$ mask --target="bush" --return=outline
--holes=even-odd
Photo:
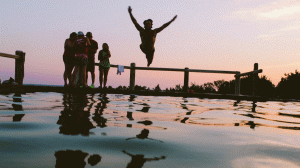
[[[286,76],[280,79],[282,80],[278,83],[278,84],[276,88],[276,94],[281,97],[284,98],[293,98],[300,99],[300,75],[298,71],[296,70],[295,69],[295,73],[283,74]]]

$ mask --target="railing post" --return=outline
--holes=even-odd
[[[190,68],[186,67],[184,73],[184,84],[183,91],[186,92],[188,91],[189,85],[188,87],[189,79],[189,69]]]
[[[25,57],[25,53],[22,51],[18,51],[14,52],[17,53],[15,54],[21,57],[19,59],[15,59],[15,80],[18,84],[19,85],[23,85],[24,73],[24,69]]]
[[[135,63],[131,63],[130,76],[130,84],[129,88],[130,90],[134,90],[135,82]]]
[[[258,73],[254,73],[253,76],[253,96],[256,96],[257,94],[258,86],[258,82],[259,76],[258,78]],[[254,71],[257,70],[258,70],[258,63],[255,63],[254,66]]]
[[[235,95],[240,95],[240,72],[238,72],[235,76]]]

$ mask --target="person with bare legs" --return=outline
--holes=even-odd
[[[129,15],[130,13],[130,17],[137,30],[139,31],[142,43],[140,44],[140,48],[145,55],[146,53],[147,65],[149,67],[153,60],[155,50],[154,45],[154,44],[156,40],[156,35],[172,23],[177,17],[177,15],[170,21],[166,23],[160,27],[153,30],[152,29],[153,21],[150,19],[144,21],[144,28],[143,28],[138,24],[136,20],[133,16],[131,7],[129,5],[128,9]]]
[[[95,54],[97,51],[98,47],[98,43],[94,40],[93,41],[93,36],[91,32],[87,32],[86,35],[87,38],[89,38],[91,44],[88,48],[88,63],[86,73],[86,79],[88,82],[88,72],[90,72],[91,73],[92,83],[90,87],[93,88],[94,88],[95,76]]]
[[[109,58],[111,57],[111,53],[110,53],[108,44],[107,43],[103,43],[102,48],[102,50],[100,50],[98,56],[98,60],[100,60],[99,67],[100,74],[99,75],[100,88],[102,88],[102,82],[103,84],[103,85],[106,89],[107,78],[110,67],[110,65]],[[103,79],[103,75],[104,77],[104,82]]]
[[[86,80],[86,67],[88,63],[87,51],[87,47],[90,46],[90,42],[88,38],[84,37],[84,35],[82,31],[80,31],[79,30],[77,39],[75,43],[75,67],[74,71],[72,75],[72,86],[75,86],[75,79],[78,71],[79,69],[80,73],[79,82],[80,82],[82,87],[87,87]]]
[[[71,77],[72,71],[75,65],[75,56],[74,45],[77,38],[77,34],[76,32],[72,32],[70,35],[69,39],[67,39],[65,40],[64,49],[63,60],[65,65],[65,69],[63,77],[64,77],[64,86],[66,87],[68,86],[68,82],[67,82],[69,79],[69,84],[71,84]]]

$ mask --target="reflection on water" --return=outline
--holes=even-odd
[[[283,160],[277,165],[284,165],[288,167],[300,167],[300,143],[299,139],[300,121],[300,102],[256,102],[228,100],[170,97],[139,96],[135,95],[97,94],[85,94],[78,93],[39,93],[0,95],[0,154],[6,158],[0,161],[0,165],[7,167],[126,167],[233,167],[263,167],[267,165],[275,166],[268,161]],[[37,162],[37,165],[29,165],[33,162]],[[12,162],[17,158],[18,162]]]
[[[147,161],[149,162],[150,161],[157,161],[161,159],[165,159],[165,156],[150,158],[145,158],[144,155],[140,154],[134,155],[129,153],[124,150],[123,149],[123,153],[124,153],[130,156],[131,158],[131,162],[129,163],[128,164],[126,168],[142,168]]]
[[[90,120],[90,111],[84,111],[85,108],[88,104],[87,95],[85,94],[66,94],[62,97],[64,97],[64,109],[61,113],[57,122],[57,124],[61,125],[59,129],[60,129],[60,133],[66,135],[79,135],[88,136],[90,133],[90,129],[91,129],[95,128]],[[91,108],[89,107],[88,106],[88,110]]]
[[[58,168],[74,167],[75,168],[84,168],[86,165],[85,159],[89,154],[80,150],[72,151],[74,150],[67,150],[63,151],[56,151],[55,154],[56,159],[56,163],[55,167]],[[88,159],[88,163],[92,166],[97,165],[101,160],[101,156],[97,154],[93,154],[95,155],[91,155]]]
[[[147,129],[143,129],[140,134],[136,135],[136,137],[128,138],[125,140],[136,139],[134,138],[143,139],[155,140],[163,143],[163,141],[158,140],[147,137],[149,136],[149,130]]]

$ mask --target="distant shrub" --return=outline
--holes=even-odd
[[[279,97],[286,98],[291,98],[300,99],[300,75],[298,71],[296,70],[295,69],[295,73],[284,74],[285,76],[286,77],[282,77],[280,82],[278,84],[276,88],[276,93]]]

